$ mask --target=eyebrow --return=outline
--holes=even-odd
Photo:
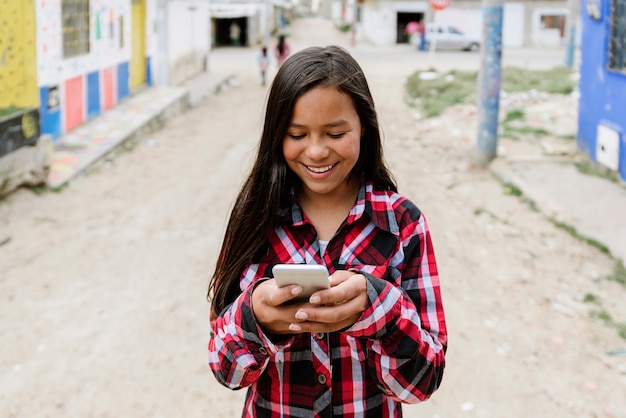
[[[324,127],[331,128],[341,126],[348,124],[349,123],[345,120],[340,119],[340,120],[329,123],[325,125],[324,126]],[[288,127],[301,128],[307,128],[305,127],[307,126],[291,122]]]

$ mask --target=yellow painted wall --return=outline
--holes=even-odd
[[[145,4],[144,0],[132,0],[132,41],[130,67],[130,87],[133,88],[141,85],[146,82],[146,68],[145,35]]]
[[[21,0],[0,0],[0,107],[38,107],[39,101],[37,87],[35,8],[34,2]]]

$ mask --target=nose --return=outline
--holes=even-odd
[[[326,158],[330,155],[330,151],[324,139],[317,136],[312,137],[307,145],[306,152],[307,157],[314,161],[320,161]]]

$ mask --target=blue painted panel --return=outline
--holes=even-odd
[[[97,115],[101,113],[100,86],[100,78],[99,71],[98,71],[87,74],[87,119]]]
[[[153,85],[152,80],[151,63],[151,59],[148,55],[148,57],[146,57],[146,83],[148,86],[152,86]]]
[[[61,125],[60,99],[58,86],[51,87],[45,86],[40,88],[39,94],[40,96],[40,124],[41,134],[49,134],[53,140],[57,139],[62,134]]]
[[[129,95],[130,91],[129,82],[130,82],[129,75],[129,63],[125,62],[118,65],[117,70],[117,84],[118,102],[124,98]]]

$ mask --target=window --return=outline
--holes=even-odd
[[[62,20],[63,42],[63,57],[68,58],[88,54],[90,50],[89,29],[89,0],[62,0]]]
[[[613,0],[612,5],[611,24],[609,46],[609,69],[626,72],[626,0]]]

